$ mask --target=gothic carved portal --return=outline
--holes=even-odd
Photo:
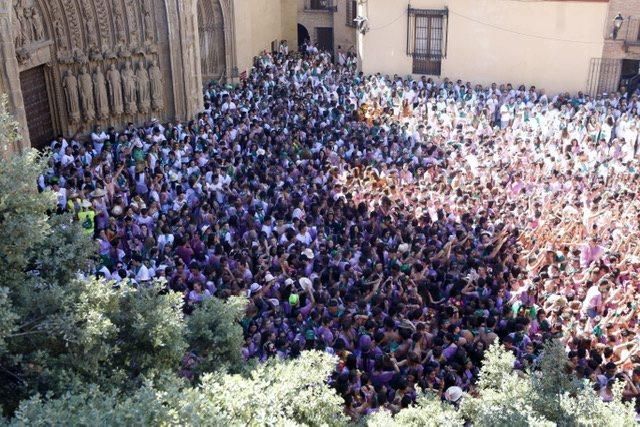
[[[169,25],[164,0],[12,0],[12,31],[16,57],[21,75],[42,64],[47,84],[43,94],[51,99],[52,133],[71,134],[90,130],[96,124],[117,126],[128,121],[139,123],[148,120],[153,116],[161,118],[176,116],[172,105],[164,101],[171,96],[170,88],[162,83],[170,80],[171,65],[167,37]],[[27,114],[27,123],[30,133],[34,127],[31,122],[39,119]]]
[[[225,30],[222,8],[219,0],[199,0],[197,7],[202,79],[203,84],[206,85],[211,81],[220,79],[226,77],[226,63]]]
[[[50,127],[49,135],[60,134],[70,136],[89,132],[95,125],[120,127],[129,122],[141,124],[155,117],[162,121],[185,120],[193,117],[202,107],[202,83],[229,78],[235,62],[235,43],[233,27],[233,2],[229,0],[0,0],[0,44],[6,60],[0,62],[0,87],[10,95],[10,101],[24,135],[28,137],[31,130],[35,138],[46,139],[42,129]],[[37,82],[37,93],[30,89],[36,86]]]

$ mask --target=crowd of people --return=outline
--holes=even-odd
[[[248,79],[237,87],[212,83],[205,91],[205,110],[191,121],[128,127],[120,132],[95,129],[87,143],[58,137],[52,144],[53,157],[38,186],[56,191],[60,211],[72,212],[85,230],[99,241],[99,276],[117,282],[127,280],[140,286],[154,279],[165,279],[167,288],[183,294],[187,314],[207,298],[246,294],[250,303],[242,323],[246,340],[242,352],[245,359],[289,358],[306,349],[320,349],[338,355],[340,362],[330,382],[345,399],[346,412],[355,418],[384,407],[396,411],[413,403],[417,389],[431,390],[454,404],[473,388],[486,348],[498,338],[517,358],[517,370],[536,365],[546,339],[561,337],[566,345],[570,369],[580,378],[590,378],[604,400],[612,398],[612,383],[625,381],[624,398],[640,397],[640,325],[637,305],[640,268],[638,178],[638,94],[622,91],[593,97],[583,93],[549,96],[542,89],[508,84],[484,86],[457,81],[361,74],[352,57],[333,63],[329,54],[310,48],[301,52],[265,53],[257,58]]]

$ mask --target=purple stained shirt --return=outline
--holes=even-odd
[[[457,346],[454,344],[452,344],[447,347],[448,348],[443,349],[442,354],[447,360],[449,360],[454,356],[457,351]]]
[[[392,371],[384,371],[382,372],[377,372],[379,373],[374,372],[371,376],[371,381],[374,386],[378,386],[387,385],[393,378],[396,372]]]

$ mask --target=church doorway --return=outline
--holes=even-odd
[[[219,0],[199,0],[197,8],[201,59],[202,82],[206,86],[211,82],[227,78],[226,73],[226,59],[224,22],[221,5]]]
[[[297,27],[298,31],[298,46],[302,46],[307,44],[310,40],[310,34],[306,27],[302,24],[298,24]]]
[[[54,138],[49,96],[48,95],[45,71],[45,65],[41,65],[22,72],[20,74],[20,81],[31,145],[33,148],[40,149],[47,147]]]

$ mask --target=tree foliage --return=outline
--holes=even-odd
[[[621,402],[621,390],[617,391],[616,397],[612,403],[604,403],[590,385],[585,383],[582,387],[575,387],[574,382],[565,370],[567,359],[561,344],[557,342],[547,344],[538,371],[517,375],[512,368],[515,356],[496,343],[488,351],[480,374],[479,389],[479,397],[465,397],[460,408],[465,419],[472,421],[474,425],[493,426],[590,426],[605,425],[628,426],[635,425],[635,411],[632,405]]]
[[[187,337],[190,350],[199,358],[196,370],[198,374],[217,371],[228,371],[237,372],[241,367],[243,361],[239,350],[243,343],[243,332],[238,320],[245,314],[247,302],[245,298],[233,297],[226,301],[215,298],[206,299],[188,318]]]
[[[103,389],[131,390],[147,379],[176,372],[186,348],[185,323],[182,314],[182,298],[172,293],[161,296],[159,285],[137,290],[127,285],[118,290],[106,283],[86,278],[96,252],[96,245],[68,215],[54,215],[56,196],[50,191],[38,192],[36,182],[48,164],[48,156],[31,149],[0,161],[0,246],[0,401],[6,414],[10,414],[21,400],[37,392],[59,396],[67,392],[76,392],[98,384]],[[3,147],[11,146],[17,136],[15,124],[6,110],[6,103],[0,103],[0,140]]]
[[[198,387],[185,386],[175,381],[162,387],[156,387],[150,382],[145,384],[132,395],[124,395],[113,392],[105,392],[95,387],[78,394],[66,394],[56,400],[37,396],[21,404],[12,421],[14,425],[74,425],[83,426],[106,425],[215,425],[248,426],[281,425],[337,426],[346,425],[347,420],[342,413],[342,399],[324,382],[336,362],[328,354],[313,351],[303,353],[299,360],[286,362],[272,361],[257,368],[250,377],[226,374],[206,374]]]
[[[402,410],[393,417],[389,411],[383,410],[377,412],[367,419],[367,427],[383,427],[394,426],[417,427],[449,427],[462,426],[464,423],[461,413],[457,411],[450,405],[443,403],[435,395],[425,394],[417,398],[416,405]]]

